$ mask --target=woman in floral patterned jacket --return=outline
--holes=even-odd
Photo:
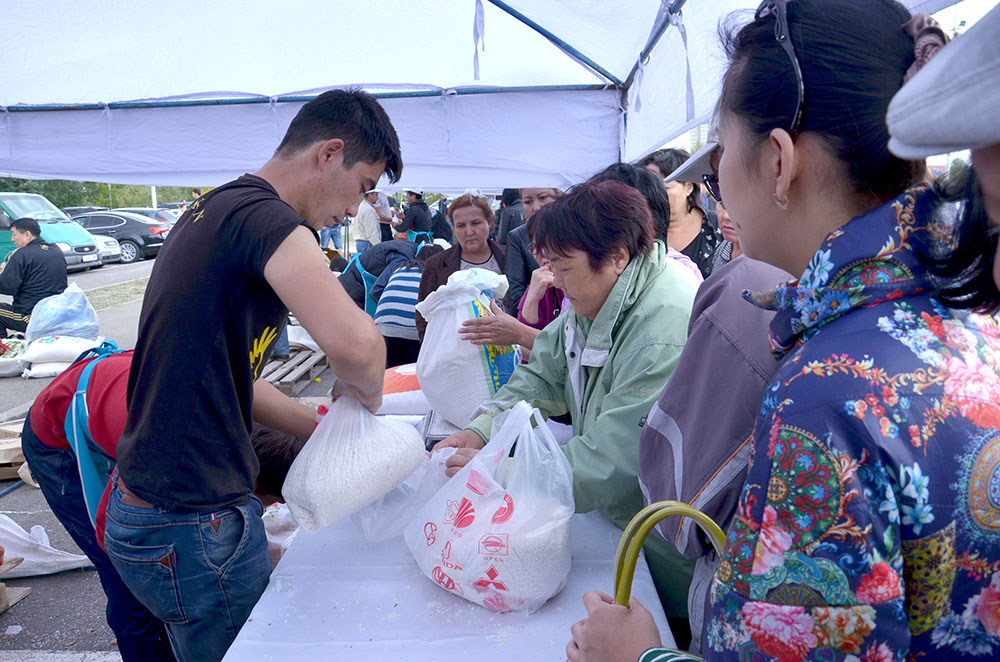
[[[897,158],[887,151],[886,106],[915,64],[914,43],[925,44],[937,28],[890,0],[781,0],[764,2],[753,21],[728,40],[731,65],[724,82],[720,131],[722,198],[736,223],[745,254],[802,276],[772,291],[748,296],[757,305],[777,311],[771,326],[772,351],[783,360],[768,388],[757,417],[749,472],[711,590],[703,652],[707,660],[843,660],[851,662],[996,659],[1000,656],[1000,331],[993,316],[947,309],[933,297],[935,281],[924,258],[943,233],[934,222],[942,199],[918,182],[922,165]],[[684,660],[662,649],[641,650],[657,642],[652,619],[635,603],[628,609],[607,604],[606,595],[586,594],[588,618],[575,625],[567,653],[570,660]]]

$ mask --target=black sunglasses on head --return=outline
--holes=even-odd
[[[775,16],[775,38],[789,57],[797,82],[797,99],[790,132],[793,136],[797,135],[802,118],[802,110],[805,94],[805,87],[800,64],[795,51],[788,25],[787,6],[791,0],[765,0],[757,9],[755,15],[755,21],[773,15]]]

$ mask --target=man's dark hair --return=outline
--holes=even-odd
[[[520,189],[516,188],[504,188],[501,197],[501,201],[507,206],[512,205],[520,199]]]
[[[889,102],[902,85],[904,75],[915,60],[914,40],[900,27],[912,17],[906,7],[892,0],[872,0],[861,4],[855,0],[797,0],[786,5],[789,37],[796,53],[806,91],[797,134],[809,132],[824,139],[832,154],[842,162],[856,194],[885,203],[923,178],[924,161],[908,161],[897,157],[888,150],[889,133],[885,118]],[[722,26],[722,39],[730,64],[723,83],[721,108],[740,117],[750,136],[746,159],[750,162],[773,128],[791,130],[799,93],[798,81],[788,55],[775,36],[775,11],[740,28]]]
[[[41,233],[39,224],[35,219],[27,218],[21,218],[13,221],[11,224],[11,229],[16,229],[20,232],[30,232],[35,238],[40,237],[40,233]]]
[[[414,258],[406,263],[402,269],[410,269],[415,268],[422,271],[426,260],[435,255],[441,253],[445,250],[442,246],[431,243],[423,246],[419,249]]]
[[[590,267],[596,272],[617,248],[625,248],[631,259],[639,255],[648,255],[655,239],[652,219],[646,199],[634,188],[617,181],[585,182],[575,187],[566,195],[539,210],[528,222],[527,230],[537,248],[549,254],[566,255],[569,250],[580,250],[587,254]]]
[[[255,486],[255,493],[278,497],[283,500],[281,489],[292,463],[305,444],[306,440],[268,427],[255,422],[250,439],[260,467]]]
[[[998,229],[990,220],[985,207],[980,183],[972,167],[967,165],[963,168],[952,171],[936,181],[934,187],[942,201],[938,213],[944,216],[938,220],[938,227],[949,228],[951,241],[936,239],[933,233],[927,233],[920,244],[920,257],[929,265],[936,291],[934,298],[949,308],[968,309],[985,314],[995,314],[1000,308],[1000,293],[993,277],[993,270],[998,241]]]
[[[403,168],[398,137],[386,112],[373,96],[358,89],[338,90],[326,91],[303,106],[292,121],[281,143],[276,151],[276,155],[289,155],[320,141],[338,138],[344,141],[344,167],[349,168],[358,162],[370,163],[385,162],[385,171],[392,183],[398,181]]]
[[[192,190],[192,194],[196,196],[200,196],[202,193],[201,189],[197,188],[193,189]]]
[[[330,266],[331,271],[342,272],[346,269],[349,264],[348,260],[341,256],[336,256],[331,259]]]
[[[662,179],[646,168],[637,165],[619,162],[608,167],[590,178],[588,182],[617,181],[633,187],[642,194],[650,208],[656,237],[666,242],[669,225],[670,215],[669,197]]]

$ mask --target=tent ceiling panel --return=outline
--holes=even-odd
[[[279,3],[134,0],[126,4],[106,0],[89,3],[42,2],[24,4],[25,11],[0,11],[0,61],[5,62],[5,83],[0,90],[0,105],[85,103],[160,98],[222,91],[271,97],[299,90],[373,82],[451,87],[469,84],[502,85],[551,85],[605,82],[524,24],[492,5],[486,5],[485,48],[479,53],[480,81],[475,80],[473,61],[474,0],[437,0],[432,4],[401,2],[320,2],[289,0]]]
[[[401,184],[433,190],[530,185],[568,187],[618,159],[620,110],[617,90],[556,91],[539,94],[526,92],[386,99],[382,101],[400,135],[405,168]],[[78,179],[138,184],[173,185],[218,184],[258,167],[270,157],[301,103],[261,104],[102,110],[11,112],[0,127],[0,176]]]
[[[623,81],[627,77],[648,39],[661,3],[657,0],[629,0],[622,2],[582,2],[578,0],[486,0],[500,6],[507,6],[534,22],[539,24]]]

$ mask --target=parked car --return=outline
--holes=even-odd
[[[71,217],[88,212],[107,210],[109,207],[95,206],[73,206],[62,208],[62,211],[70,217]]]
[[[170,210],[161,208],[141,207],[133,207],[131,208],[117,208],[112,211],[124,211],[139,214],[155,220],[165,222],[172,226],[177,221],[178,215]]]
[[[57,245],[63,253],[69,271],[83,270],[101,264],[98,248],[93,237],[82,229],[44,196],[28,193],[0,192],[0,263],[15,249],[11,234],[11,224],[14,220],[22,218],[31,218],[39,222],[41,237],[44,241]]]
[[[134,263],[146,257],[156,256],[171,227],[165,223],[153,220],[147,217],[129,212],[112,210],[101,212],[93,212],[77,216],[73,219],[93,234],[114,237],[121,247],[121,262],[126,263]]]
[[[99,249],[100,264],[93,268],[98,268],[107,264],[121,261],[122,255],[121,248],[117,240],[112,237],[92,234]]]

